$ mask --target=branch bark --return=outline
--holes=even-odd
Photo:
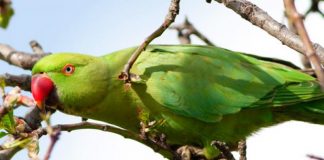
[[[15,50],[15,49],[8,45],[4,44],[0,44],[0,59],[5,61],[9,63],[10,64],[17,66],[21,68],[31,70],[34,64],[41,58],[47,55],[49,53],[43,54],[29,54],[24,52],[18,51]]]
[[[212,46],[216,46],[210,40],[199,31],[192,24],[188,19],[187,16],[182,24],[170,26],[170,29],[174,29],[178,31],[178,37],[180,41],[181,44],[190,44],[191,42],[190,36],[193,35],[197,36],[200,39],[205,43],[208,45]]]
[[[5,86],[10,86],[15,87],[13,86],[18,86],[22,89],[26,91],[30,91],[31,89],[31,76],[26,74],[17,75],[13,75],[8,73],[3,74],[5,75],[0,75],[0,80],[3,80],[5,82]]]
[[[148,146],[152,148],[152,149],[156,151],[160,150],[164,150],[167,152],[171,155],[173,151],[172,150],[168,151],[166,149],[161,147],[157,144],[156,144],[149,139],[143,139],[139,134],[126,130],[106,124],[101,124],[92,122],[82,121],[83,122],[72,124],[60,124],[53,126],[52,127],[53,130],[70,132],[75,130],[86,129],[94,129],[103,131],[108,132],[115,133],[124,137],[132,139]],[[48,134],[46,126],[45,128],[38,128],[42,125],[40,123],[42,120],[40,116],[40,112],[38,108],[36,108],[28,114],[26,115],[25,120],[31,129],[32,128],[34,134],[38,134],[39,138],[43,136]],[[0,151],[0,160],[5,160],[9,159],[22,148],[19,147],[11,149],[3,150]],[[49,150],[48,155],[50,155],[51,151],[50,152]],[[54,146],[55,142],[51,144]],[[51,149],[54,147],[50,147]]]
[[[42,47],[41,46],[37,41],[33,40],[31,41],[29,42],[31,43],[29,43],[32,49],[35,54],[43,54],[46,52],[44,52]]]
[[[51,141],[48,149],[45,155],[45,156],[44,160],[49,160],[50,157],[55,145],[57,142],[61,133],[62,132],[58,129],[56,130],[54,130],[52,134],[50,136]]]
[[[248,1],[244,0],[216,0],[217,2],[222,3],[228,8],[232,10],[251,23],[257,26],[265,31],[282,42],[285,45],[295,50],[300,53],[304,52],[303,44],[300,38],[296,34],[292,32],[284,25],[276,21],[263,10],[254,4]],[[324,48],[318,44],[314,43],[313,45],[316,52],[319,57],[322,64],[324,64]]]
[[[60,124],[53,126],[52,127],[53,130],[57,130],[70,132],[75,130],[86,129],[94,129],[117,134],[123,136],[124,138],[128,138],[139,142],[148,146],[154,150],[154,151],[163,150],[169,153],[169,154],[173,154],[173,151],[171,150],[166,150],[166,148],[163,148],[157,144],[153,142],[149,139],[144,139],[139,135],[141,134],[134,133],[130,131],[126,130],[116,127],[106,124],[102,124],[91,122],[85,121],[81,121],[83,122],[72,124]],[[39,136],[40,137],[47,134],[47,129],[45,128],[40,128],[42,129],[38,129],[37,133]]]
[[[314,155],[309,154],[306,156],[312,160],[324,160],[324,158]]]

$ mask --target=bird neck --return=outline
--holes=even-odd
[[[111,80],[110,84],[112,85],[108,88],[108,93],[104,101],[97,105],[96,109],[98,114],[96,114],[96,119],[104,121],[111,124],[116,125],[125,129],[130,130],[134,132],[139,132],[140,130],[140,122],[138,113],[138,106],[135,99],[136,98],[132,90],[130,89],[126,89],[123,81],[115,80]]]
[[[130,56],[134,49],[127,49],[129,50],[121,51],[109,54],[103,57],[108,65],[109,75],[111,75],[111,78],[109,78],[109,85],[107,89],[107,95],[104,101],[101,102],[95,107],[97,111],[95,119],[101,120],[118,126],[128,130],[131,130],[135,132],[140,132],[140,122],[138,113],[140,109],[138,108],[139,104],[136,102],[137,96],[131,88],[126,88],[124,81],[118,79],[118,76],[121,72],[124,66],[127,62]]]

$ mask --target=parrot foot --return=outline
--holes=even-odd
[[[152,121],[147,124],[143,122],[140,122],[141,129],[140,130],[140,134],[141,138],[145,140],[148,139],[148,135],[146,134],[150,131],[150,127],[152,127],[156,122],[157,121]]]
[[[148,123],[147,124],[142,122],[139,124],[141,125],[140,136],[143,140],[147,140],[148,139],[160,147],[165,149],[169,149],[169,147],[166,142],[166,135],[162,133],[159,133],[154,130],[154,128],[163,123],[163,121],[152,121]]]
[[[228,160],[235,160],[235,159],[232,153],[231,154],[231,150],[230,148],[225,142],[217,141],[212,141],[211,144],[211,146],[215,147],[217,149],[221,152],[221,158]]]
[[[200,159],[205,159],[204,156],[205,158],[204,154],[203,149],[193,146],[185,145],[186,146],[182,146],[177,149],[176,152],[179,156],[181,160],[185,160]]]
[[[140,135],[143,139],[147,139],[149,131],[151,133],[153,133],[151,132],[156,133],[156,128],[162,125],[164,125],[162,124],[166,121],[165,120],[161,120],[155,121],[156,120],[152,121],[151,121],[147,123],[141,122],[140,123],[141,128],[140,131]]]

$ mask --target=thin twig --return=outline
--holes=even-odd
[[[307,157],[313,160],[324,160],[324,158],[314,155],[308,154]]]
[[[192,33],[191,31],[186,29],[185,27],[185,23],[186,21],[182,24],[174,25],[169,27],[169,29],[173,29],[178,31],[178,38],[180,42],[180,44],[191,44],[191,39],[190,37]]]
[[[10,86],[15,87],[13,86],[18,86],[22,89],[26,91],[30,91],[31,87],[31,76],[26,74],[17,75],[13,75],[8,73],[3,74],[5,75],[0,75],[0,80],[3,80],[5,84],[5,86]]]
[[[171,0],[171,3],[169,8],[168,13],[162,25],[149,36],[145,39],[143,43],[137,48],[128,61],[125,65],[123,70],[119,76],[119,79],[123,80],[127,83],[130,83],[131,81],[130,70],[132,66],[135,62],[138,57],[145,49],[150,43],[153,40],[158,37],[169,27],[171,23],[173,23],[176,17],[179,12],[179,6],[180,0]]]
[[[302,40],[304,48],[304,54],[310,61],[313,65],[314,67],[315,73],[319,82],[321,86],[322,90],[324,90],[324,72],[318,56],[317,57],[316,52],[313,46],[307,33],[302,19],[300,15],[297,11],[294,2],[294,0],[284,0],[284,2],[287,14],[294,24],[299,35],[300,35],[300,39]]]
[[[303,66],[305,69],[312,68],[311,64],[307,57],[303,54],[300,54],[300,58]],[[288,26],[289,30],[298,35],[296,28],[293,21],[292,20],[292,19],[287,17],[287,15],[286,11],[285,13],[284,11],[285,18],[286,16],[288,21]]]
[[[184,22],[181,24],[170,26],[170,29],[174,29],[178,31],[178,37],[180,41],[181,44],[189,44],[191,43],[190,36],[193,35],[197,36],[200,39],[208,45],[213,46],[215,46],[210,40],[199,31],[196,28],[188,19],[187,17],[186,17]]]
[[[226,160],[235,160],[235,159],[229,148],[226,144],[226,143],[219,141],[213,141],[211,145],[215,147],[220,151],[221,151],[222,154]]]
[[[149,139],[143,139],[139,134],[126,130],[116,127],[106,124],[102,124],[91,122],[85,121],[83,121],[78,123],[72,124],[61,124],[53,126],[52,125],[53,130],[68,131],[68,132],[81,129],[95,129],[107,132],[110,132],[115,133],[122,136],[126,138],[129,138],[139,142],[145,144],[150,147],[154,150],[165,150],[167,149],[163,148],[157,144],[156,144]],[[47,129],[45,128],[43,128],[37,131],[39,136],[40,137],[47,134]],[[168,152],[172,153],[174,152],[170,151]]]
[[[124,136],[122,137],[133,139],[138,141],[143,142],[143,139],[137,134],[127,130],[121,129],[120,128],[105,124],[94,123],[94,122],[83,121],[83,122],[72,124],[64,124],[56,125],[51,128],[55,129],[59,129],[62,131],[67,131],[69,132],[74,130],[83,129],[95,129],[103,131],[115,133]]]
[[[305,55],[301,54],[300,57],[302,64],[305,69],[312,68],[311,65],[310,61],[308,59]]]
[[[305,12],[304,17],[308,16],[308,14],[312,12],[316,12],[318,13],[323,17],[324,17],[324,13],[320,10],[320,2],[324,2],[321,0],[310,0],[311,2],[311,4],[308,10]]]
[[[55,129],[51,135],[50,136],[50,140],[51,138],[50,144],[46,153],[45,156],[44,160],[49,160],[51,154],[53,150],[54,146],[57,142],[61,133],[60,129],[56,129],[56,131]]]
[[[31,40],[33,41],[29,41],[31,42],[29,43],[32,49],[35,54],[42,54],[46,53],[44,52],[42,47],[41,46],[36,40]]]
[[[216,0],[217,2],[222,3],[227,7],[232,10],[251,23],[257,26],[265,31],[282,42],[285,45],[301,53],[303,53],[304,52],[303,43],[300,38],[296,34],[292,32],[284,25],[278,22],[271,17],[263,10],[254,4],[245,0]],[[318,44],[313,44],[316,51],[322,63],[324,63],[324,48]]]
[[[10,64],[20,67],[24,69],[32,69],[33,65],[41,58],[45,56],[50,53],[42,54],[29,54],[24,52],[18,51],[15,50],[15,49],[8,45],[4,44],[0,44],[0,59],[5,61],[9,63]]]

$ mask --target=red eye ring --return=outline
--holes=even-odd
[[[74,66],[70,64],[66,64],[62,69],[61,71],[63,74],[68,76],[73,74],[75,70],[75,67]]]

